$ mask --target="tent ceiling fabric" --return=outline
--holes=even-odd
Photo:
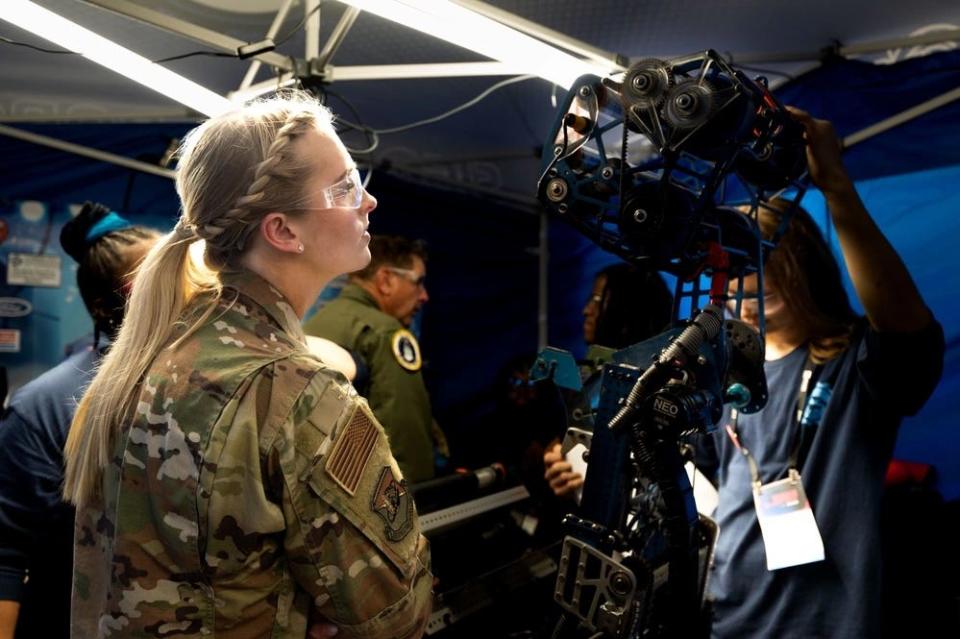
[[[490,4],[607,50],[634,57],[681,55],[709,47],[719,51],[774,54],[786,51],[817,51],[835,41],[849,44],[904,35],[935,23],[960,25],[960,3],[926,0],[908,2],[864,0],[812,0],[808,2],[748,0],[721,4],[710,0],[638,1],[492,0]],[[48,54],[9,45],[1,45],[0,117],[28,110],[66,112],[63,102],[99,107],[96,113],[124,112],[135,105],[145,112],[162,110],[183,114],[183,109],[145,89],[132,88],[130,82],[85,60]],[[401,64],[484,60],[479,55],[362,12],[333,61],[338,65]],[[262,38],[282,0],[134,0],[138,4],[234,37],[254,41]],[[188,39],[145,25],[77,0],[39,0],[38,3],[150,58],[160,58],[205,48]],[[172,69],[221,93],[236,88],[247,68],[246,62],[208,57],[194,57],[168,64]],[[322,37],[329,33],[346,6],[327,0],[321,8]],[[0,21],[0,36],[43,45],[36,37]],[[303,37],[299,34],[280,49],[281,53],[303,56]],[[300,1],[288,15],[280,34],[296,25],[304,13]],[[422,101],[399,94],[397,102],[409,101],[423,107]],[[457,81],[437,80],[434,85]]]
[[[681,55],[710,47],[722,52],[747,53],[760,58],[785,52],[816,52],[836,41],[847,45],[907,35],[931,25],[960,25],[960,3],[937,0],[917,0],[907,3],[890,0],[811,0],[802,4],[791,0],[743,0],[721,3],[710,0],[576,0],[491,0],[489,4],[603,49],[636,58]],[[552,85],[536,79],[503,88],[476,106],[441,123],[382,138],[374,160],[452,181],[530,195],[534,187],[527,175],[536,168],[536,152],[553,120]],[[183,106],[77,56],[48,54],[0,42],[0,121],[92,119],[130,121],[171,120],[195,118]],[[395,126],[435,115],[469,99],[502,78],[484,77],[336,82],[329,88],[355,104],[360,120],[373,127]],[[482,61],[480,55],[362,12],[333,59],[334,66]],[[77,0],[36,0],[44,6],[154,60],[203,49],[204,45]],[[135,0],[138,4],[242,40],[259,41],[268,29],[282,0]],[[222,94],[238,88],[250,62],[217,57],[199,56],[167,63],[167,67]],[[338,2],[324,0],[321,10],[321,39],[323,43],[346,7]],[[34,36],[0,20],[0,37],[51,47]],[[303,57],[305,37],[300,32],[279,48],[279,53]],[[287,34],[303,17],[302,0],[292,8],[278,33]],[[796,72],[812,63],[782,65],[754,63],[758,66]],[[344,103],[332,98],[330,105],[342,116],[354,118]],[[367,145],[360,136],[347,142],[356,148]],[[257,80],[272,77],[264,68]]]
[[[891,0],[816,0],[801,2],[790,0],[717,2],[709,0],[654,0],[602,2],[539,0],[495,0],[492,4],[597,46],[633,57],[678,56],[709,47],[721,52],[742,52],[772,54],[788,51],[815,52],[835,41],[847,44],[903,36],[930,23],[960,22],[960,5],[934,0],[923,0],[908,3]]]

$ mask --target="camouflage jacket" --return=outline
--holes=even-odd
[[[162,350],[143,380],[136,411],[116,442],[114,456],[104,473],[101,494],[77,514],[72,629],[73,637],[157,637],[304,638],[311,618],[318,613],[340,627],[339,638],[420,638],[429,614],[432,581],[427,543],[420,533],[414,506],[383,431],[366,404],[343,377],[306,352],[298,318],[283,297],[259,277],[247,272],[224,277],[224,298],[205,324],[174,350]]]

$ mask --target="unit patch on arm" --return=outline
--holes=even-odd
[[[371,510],[381,517],[385,523],[384,534],[390,540],[396,542],[402,540],[413,528],[413,502],[407,490],[405,481],[396,479],[390,466],[385,466],[382,470],[378,481],[371,497]]]
[[[413,334],[403,328],[395,332],[392,338],[392,351],[399,365],[407,370],[415,372],[421,370],[422,362],[419,346],[417,341]]]

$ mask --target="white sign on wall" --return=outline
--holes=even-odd
[[[10,252],[8,256],[7,271],[7,285],[15,285],[45,287],[59,287],[61,283],[61,257],[53,255],[37,255],[26,253],[16,253]]]

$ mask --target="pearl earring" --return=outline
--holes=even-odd
[[[303,253],[304,251],[304,245],[301,243],[299,244],[297,249],[299,253]]]

